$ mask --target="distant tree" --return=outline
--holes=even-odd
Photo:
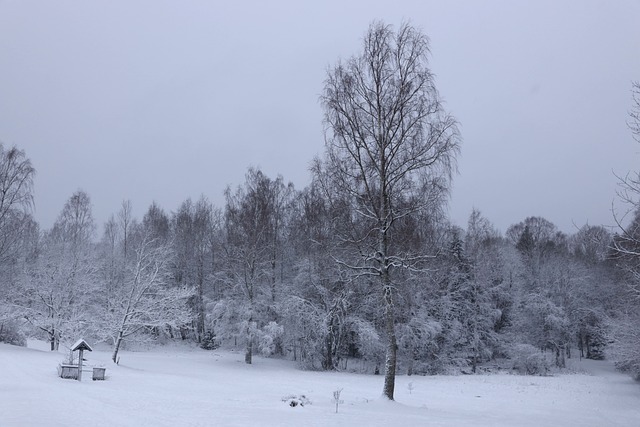
[[[515,246],[521,254],[523,263],[525,268],[523,272],[525,279],[524,283],[528,287],[527,291],[535,290],[541,286],[541,270],[546,260],[558,253],[567,250],[566,236],[559,232],[554,224],[542,217],[527,217],[525,220],[511,226],[507,229],[506,236]]]
[[[581,227],[576,234],[572,236],[569,242],[572,254],[576,257],[581,259],[590,264],[596,264],[601,262],[608,258],[612,242],[612,233],[602,226],[591,226],[587,224]]]
[[[521,267],[515,270],[516,285],[513,290],[512,320],[508,328],[512,338],[511,345],[529,344],[554,353],[557,367],[564,368],[566,357],[571,357],[571,350],[577,344],[581,355],[590,358],[601,358],[607,341],[606,321],[615,309],[616,293],[614,276],[611,270],[610,251],[611,234],[602,227],[585,225],[574,235],[568,237],[547,220],[537,217],[529,217],[522,222],[510,227],[507,234],[519,253]]]
[[[194,203],[189,199],[185,200],[174,215],[171,222],[172,228],[172,244],[175,254],[174,263],[172,267],[173,279],[178,286],[186,285],[195,287],[196,291],[190,303],[196,314],[192,328],[196,340],[200,343],[205,333],[205,302],[207,288],[211,287],[213,279],[214,262],[213,261],[215,248],[213,244],[214,222],[214,209],[211,203],[202,195],[199,200]]]
[[[640,142],[640,82],[637,81],[632,83],[632,106],[629,112],[629,118],[628,125],[631,131],[633,136],[636,141]]]
[[[112,214],[109,219],[103,226],[103,234],[101,239],[96,248],[98,256],[98,276],[100,285],[100,292],[97,293],[98,305],[106,312],[111,311],[113,300],[112,296],[121,284],[124,278],[124,272],[127,261],[122,255],[120,248],[121,238],[121,230],[114,216]]]
[[[444,111],[428,63],[429,50],[427,37],[408,24],[403,24],[396,32],[381,22],[373,22],[365,35],[362,52],[329,70],[321,98],[327,130],[325,161],[316,165],[316,170],[325,169],[330,185],[342,192],[363,225],[342,236],[346,242],[356,246],[362,255],[356,265],[342,259],[340,263],[357,274],[377,277],[384,315],[384,331],[387,339],[383,395],[393,400],[397,359],[397,349],[393,270],[400,267],[414,267],[421,257],[395,251],[394,223],[404,217],[414,215],[425,207],[425,194],[430,194],[436,186],[444,190],[446,181],[453,169],[459,141],[456,121]]]
[[[4,267],[8,265],[16,250],[15,246],[19,241],[24,228],[29,225],[31,211],[33,207],[33,180],[36,172],[30,161],[26,156],[25,152],[15,147],[7,149],[0,142],[0,264]]]
[[[618,176],[619,182],[618,198],[626,205],[627,209],[624,213],[620,214],[614,210],[614,219],[618,227],[619,236],[614,243],[614,248],[619,254],[638,255],[640,251],[634,248],[640,248],[640,223],[637,219],[640,208],[640,171],[628,172],[625,176]],[[629,118],[628,125],[632,133],[633,138],[640,143],[640,82],[633,82],[632,87],[632,107],[629,113]],[[624,223],[628,216],[635,216],[635,218],[631,218],[631,222],[627,227]]]
[[[614,219],[618,227],[618,237],[613,241],[614,249],[619,255],[636,256],[640,257],[640,213],[640,171],[628,172],[625,176],[619,176],[619,184],[618,197],[626,206],[626,211],[620,214],[614,210]],[[632,133],[633,138],[640,143],[640,82],[634,82],[632,85],[632,107],[629,113],[629,118],[628,125]],[[629,225],[625,225],[624,223],[632,215]]]
[[[146,234],[148,235],[151,240],[160,243],[166,243],[169,238],[170,226],[169,218],[162,208],[154,201],[149,207],[147,211],[143,217],[142,224]]]
[[[174,282],[178,285],[192,285],[195,281],[195,256],[194,252],[195,248],[194,239],[193,222],[194,202],[188,197],[179,207],[177,211],[173,213],[171,220],[172,241],[175,254],[173,269]]]
[[[269,308],[273,301],[273,268],[274,246],[277,242],[273,235],[278,231],[275,218],[278,214],[277,205],[277,193],[273,190],[278,188],[280,180],[272,181],[259,170],[250,168],[247,174],[245,184],[232,191],[229,187],[225,192],[226,202],[224,224],[226,241],[224,246],[227,282],[229,286],[226,293],[226,298],[217,303],[227,308],[226,313],[234,313],[233,316],[226,315],[224,324],[236,323],[239,317],[242,327],[241,337],[245,344],[245,362],[251,364],[254,350],[254,345],[262,327],[268,325]]]
[[[211,264],[207,262],[209,258],[209,254],[212,250],[210,236],[213,231],[213,207],[203,195],[196,204],[193,219],[194,254],[196,271],[194,284],[196,289],[195,305],[196,319],[196,331],[199,343],[205,335],[205,282],[209,278],[207,272]]]
[[[616,301],[619,297],[617,287],[619,282],[616,278],[611,250],[613,236],[607,229],[601,226],[591,226],[587,224],[581,227],[569,240],[570,256],[565,262],[570,271],[571,279],[575,283],[571,290],[571,294],[567,299],[570,308],[569,313],[574,328],[577,329],[578,347],[581,357],[592,359],[600,359],[604,357],[604,353],[607,342],[607,320],[615,309]]]
[[[637,332],[640,328],[640,262],[640,171],[634,171],[619,177],[619,186],[618,197],[626,206],[626,211],[621,214],[615,211],[613,216],[616,223],[618,233],[614,236],[612,246],[617,265],[624,274],[622,280],[626,284],[626,288],[620,289],[623,298],[617,314],[609,321],[611,345],[607,351],[621,369],[631,372],[636,378],[640,378],[640,336]],[[640,143],[640,82],[632,82],[632,105],[629,115],[628,125],[635,140]]]
[[[131,236],[131,231],[133,224],[134,220],[133,215],[133,208],[132,204],[130,200],[124,200],[121,205],[121,209],[118,213],[118,220],[121,231],[122,240],[122,244],[123,248],[122,253],[124,259],[127,259],[128,255],[128,248],[130,244]]]
[[[72,249],[72,253],[75,257],[80,252],[88,248],[92,242],[96,228],[92,213],[92,207],[90,198],[88,194],[82,190],[78,190],[68,199],[63,208],[50,233],[62,243]]]
[[[464,312],[469,340],[468,345],[472,371],[476,372],[478,364],[492,358],[498,349],[498,332],[500,328],[499,323],[503,314],[502,310],[511,297],[504,295],[504,261],[499,250],[501,241],[499,234],[493,227],[489,221],[481,215],[480,211],[474,209],[469,218],[465,240],[465,252],[470,268],[470,273],[467,292],[466,308]]]
[[[351,305],[356,296],[347,289],[345,276],[333,260],[331,256],[335,242],[332,227],[332,217],[345,213],[329,208],[329,203],[320,188],[316,180],[311,185],[297,194],[289,225],[289,242],[295,255],[294,273],[288,281],[293,285],[288,288],[280,310],[280,315],[284,324],[286,345],[290,348],[294,358],[303,366],[314,369],[336,370],[341,361],[348,356],[349,337],[355,338],[357,331],[348,327],[361,314]]]

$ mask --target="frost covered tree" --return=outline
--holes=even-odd
[[[565,357],[570,357],[572,345],[577,344],[582,351],[587,350],[588,357],[598,358],[605,341],[602,328],[613,300],[611,287],[612,277],[604,263],[610,234],[600,227],[585,226],[570,238],[560,232],[548,221],[538,217],[529,217],[524,221],[509,228],[508,235],[520,253],[523,266],[519,275],[523,285],[514,292],[515,304],[515,320],[511,328],[517,337],[517,341],[533,345],[543,350],[549,350],[554,353],[556,366],[561,368],[565,367]]]
[[[142,225],[150,240],[157,242],[161,244],[168,242],[170,231],[170,224],[168,215],[165,212],[156,202],[152,202],[142,220]]]
[[[612,241],[613,251],[613,257],[619,272],[619,284],[617,288],[619,305],[616,313],[608,320],[611,344],[607,350],[608,354],[613,358],[621,369],[631,372],[635,376],[640,378],[640,340],[637,333],[640,327],[640,209],[637,209],[628,225],[618,226],[623,230],[614,236]]]
[[[91,245],[96,227],[93,217],[91,201],[89,195],[82,190],[78,190],[71,196],[65,204],[62,211],[51,230],[51,234],[62,243],[71,249],[73,256],[77,256],[80,252],[88,249]]]
[[[502,262],[499,250],[499,240],[487,221],[475,210],[471,215],[467,232],[453,226],[447,234],[448,247],[439,259],[437,272],[432,275],[437,281],[437,286],[430,301],[425,301],[425,305],[439,324],[439,330],[435,337],[437,349],[432,350],[430,371],[440,373],[451,367],[463,370],[470,368],[475,373],[479,364],[490,360],[498,347],[498,330],[502,313],[501,309],[502,297],[501,288],[504,281]]]
[[[329,70],[321,98],[326,126],[326,158],[316,169],[325,169],[330,184],[343,194],[361,225],[342,235],[345,244],[351,244],[361,255],[356,263],[340,260],[343,265],[357,274],[375,277],[382,301],[381,308],[384,314],[384,332],[387,339],[383,395],[393,400],[397,360],[394,269],[403,267],[412,268],[421,260],[423,254],[409,254],[395,249],[394,223],[404,217],[414,215],[426,206],[424,195],[432,193],[435,187],[444,189],[453,167],[459,141],[456,121],[444,110],[428,65],[429,46],[427,37],[412,26],[404,24],[396,31],[381,22],[373,22],[365,35],[362,52],[335,66]]]
[[[112,358],[115,364],[118,359],[118,353],[124,340],[133,335],[146,329],[171,327],[175,328],[192,321],[193,315],[186,302],[194,295],[194,288],[170,286],[169,264],[171,260],[171,251],[169,245],[160,245],[144,236],[131,250],[135,255],[131,263],[126,264],[123,280],[115,285],[108,296],[110,307],[102,315],[100,332],[111,339],[114,347]]]
[[[127,259],[129,251],[129,247],[131,243],[131,237],[132,229],[135,225],[132,210],[133,212],[133,207],[130,200],[124,200],[121,205],[121,208],[117,216],[122,238],[122,255],[125,260]]]
[[[5,326],[5,322],[19,314],[15,312],[12,300],[19,293],[18,284],[21,267],[21,262],[27,255],[26,247],[29,241],[38,242],[38,229],[37,225],[31,216],[33,205],[33,197],[32,193],[35,170],[24,152],[15,147],[7,148],[0,142],[0,295],[0,330],[4,330],[6,334],[0,333],[0,342],[7,333],[9,326]]]
[[[348,335],[358,332],[348,327],[359,315],[350,303],[357,297],[346,288],[347,277],[340,270],[331,257],[335,241],[332,226],[332,217],[342,215],[346,212],[331,208],[315,180],[310,186],[297,194],[289,229],[289,240],[296,259],[292,277],[288,280],[293,284],[288,289],[279,313],[284,321],[286,345],[290,348],[294,358],[303,366],[313,369],[321,368],[327,370],[337,369],[341,361],[348,356]]]
[[[474,209],[469,218],[465,239],[465,251],[470,267],[470,274],[467,293],[468,297],[466,314],[465,312],[468,338],[468,349],[472,370],[475,374],[478,364],[492,358],[499,347],[498,333],[500,329],[500,323],[503,318],[503,310],[509,306],[510,298],[505,291],[505,282],[504,259],[500,250],[501,242],[499,234],[488,220],[481,215],[480,211]]]
[[[24,310],[23,317],[37,329],[45,332],[53,350],[57,350],[61,341],[72,341],[77,339],[77,335],[90,329],[92,316],[90,310],[96,284],[96,262],[92,245],[93,234],[95,229],[90,198],[84,191],[79,190],[69,198],[51,230],[42,239],[39,255],[32,266],[27,271],[23,280],[23,288],[24,294],[20,304]]]
[[[195,264],[195,280],[194,284],[196,289],[195,302],[196,323],[195,327],[198,341],[200,343],[205,333],[205,305],[206,289],[210,283],[214,272],[214,250],[212,238],[214,231],[214,210],[212,205],[203,195],[195,205],[195,209],[193,215],[193,240]]]
[[[211,203],[202,195],[196,203],[189,199],[185,200],[174,215],[171,222],[172,236],[172,244],[175,254],[175,261],[172,267],[173,278],[177,286],[187,285],[195,287],[196,293],[190,303],[193,307],[196,316],[194,320],[193,329],[195,338],[200,342],[205,332],[205,308],[206,290],[212,286],[215,259],[213,239],[214,227],[214,209]]]
[[[586,264],[593,265],[600,263],[608,259],[612,241],[612,233],[603,226],[593,226],[586,224],[579,229],[570,239],[569,242],[571,253],[577,258],[583,260]]]
[[[245,184],[232,191],[229,187],[225,192],[226,200],[224,226],[226,241],[224,246],[226,278],[227,284],[226,297],[217,303],[218,323],[222,328],[228,328],[239,322],[242,331],[236,331],[235,336],[241,338],[245,344],[245,362],[251,364],[254,350],[254,345],[259,335],[263,335],[262,327],[274,321],[272,308],[276,297],[274,286],[274,268],[280,243],[278,237],[282,211],[280,200],[283,183],[281,178],[271,180],[259,170],[250,168],[246,176]]]
[[[570,300],[571,304],[570,314],[577,330],[578,349],[581,357],[592,359],[600,359],[604,357],[604,352],[607,341],[607,320],[615,308],[618,297],[616,273],[614,269],[615,263],[611,258],[612,234],[605,228],[601,226],[593,226],[586,224],[579,229],[569,240],[569,247],[572,258],[569,262],[573,265],[574,277],[577,281],[577,286],[573,286]]]

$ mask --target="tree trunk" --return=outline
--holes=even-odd
[[[252,341],[251,336],[249,333],[247,337],[247,342],[245,352],[245,363],[248,364],[252,364]]]
[[[205,318],[204,295],[204,273],[200,267],[198,272],[197,305],[197,326],[196,324],[197,339],[198,343],[202,342],[202,338],[204,337],[205,327]]]
[[[253,340],[253,336],[251,330],[252,322],[252,318],[251,316],[247,324],[246,335],[245,361],[246,364],[252,364],[252,358]]]
[[[322,365],[323,369],[328,370],[333,370],[334,368],[333,364],[332,351],[332,333],[330,330],[328,335],[325,339],[325,349],[326,353]]]
[[[556,355],[556,359],[555,363],[558,368],[565,368],[566,365],[565,360],[565,351],[564,346],[558,345],[556,345],[555,348]]]
[[[584,334],[580,333],[578,335],[578,347],[579,351],[580,359],[584,358],[584,350],[583,339],[583,335]]]
[[[116,340],[113,354],[112,355],[112,361],[117,364],[117,358],[119,350],[123,340],[123,336],[122,331],[120,331]]]
[[[275,249],[273,255],[272,253],[271,266],[271,301],[274,305],[276,301],[276,266],[277,266],[276,262],[276,258]],[[275,241],[274,244],[275,246]]]
[[[392,293],[392,288],[389,282],[388,272],[384,272],[383,279],[385,283],[384,288],[385,329],[387,336],[387,343],[385,363],[385,375],[383,391],[383,395],[390,400],[394,400],[395,379],[397,360],[397,343],[395,329],[395,320]]]

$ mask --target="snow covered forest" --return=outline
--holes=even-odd
[[[574,233],[563,233],[549,220],[536,216],[518,219],[502,235],[478,209],[470,212],[467,225],[452,224],[447,217],[448,191],[456,173],[455,160],[462,142],[455,119],[444,110],[426,62],[426,39],[409,25],[395,31],[375,22],[365,37],[363,52],[329,70],[322,97],[327,133],[326,153],[312,162],[310,185],[299,189],[282,176],[268,176],[257,168],[248,168],[244,182],[226,189],[224,206],[214,206],[207,198],[187,199],[179,206],[149,205],[141,219],[133,216],[132,201],[124,200],[105,224],[95,223],[90,195],[80,189],[69,196],[52,228],[41,230],[33,215],[33,182],[40,178],[26,153],[18,147],[0,146],[0,342],[24,345],[28,336],[46,340],[53,351],[82,337],[111,345],[116,364],[129,341],[190,341],[206,349],[224,348],[243,349],[246,364],[256,355],[294,360],[305,370],[353,370],[386,375],[384,394],[392,400],[394,374],[474,373],[505,363],[523,374],[542,374],[565,366],[567,358],[611,359],[622,369],[640,378],[640,174],[621,175],[619,197],[627,202],[630,211],[613,213],[614,228],[591,224],[577,225]],[[636,82],[630,102],[629,132],[640,140],[640,87]],[[380,89],[375,102],[368,91]]]

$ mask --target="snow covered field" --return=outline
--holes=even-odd
[[[30,342],[30,349],[0,344],[0,426],[66,426],[77,425],[100,426],[335,426],[597,426],[640,426],[640,385],[628,377],[614,371],[607,362],[573,360],[574,367],[586,373],[549,377],[528,377],[504,374],[469,376],[397,377],[396,403],[380,399],[382,376],[299,371],[293,362],[255,357],[252,366],[243,364],[243,354],[224,351],[207,352],[199,349],[159,347],[147,352],[123,352],[119,366],[110,363],[108,352],[95,350],[85,354],[88,366],[104,364],[107,368],[107,381],[91,381],[91,372],[85,372],[82,382],[57,378],[56,367],[65,354],[48,352],[42,343]],[[312,402],[302,407],[291,407],[281,399],[290,395],[304,395]],[[343,388],[341,398],[344,402],[336,415],[332,392]]]

